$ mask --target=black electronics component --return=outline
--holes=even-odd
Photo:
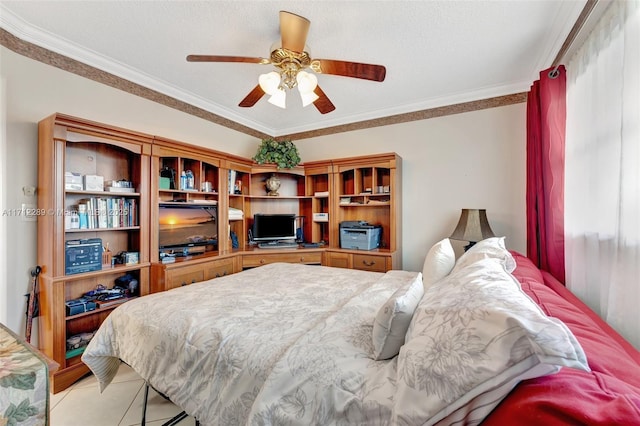
[[[66,315],[69,316],[75,315],[86,312],[96,310],[96,303],[85,297],[81,297],[81,298],[69,300],[65,302],[66,308]]]
[[[65,274],[67,275],[100,270],[102,269],[102,256],[103,248],[101,238],[89,238],[91,239],[70,240],[65,242]]]

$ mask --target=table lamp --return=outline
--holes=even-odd
[[[477,242],[495,236],[488,222],[485,209],[462,209],[459,221],[455,229],[449,238],[451,239],[468,241],[470,243],[464,247],[465,252]]]

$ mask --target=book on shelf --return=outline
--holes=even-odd
[[[133,198],[115,198],[91,197],[91,198],[79,200],[77,208],[79,219],[79,229],[108,229],[113,228],[138,226],[138,201]]]
[[[98,228],[108,228],[108,218],[107,199],[101,198],[97,198]]]
[[[329,191],[316,191],[314,194],[315,197],[325,197],[329,196]]]
[[[233,195],[235,191],[235,187],[236,177],[237,174],[235,170],[229,170],[228,175],[228,193]]]

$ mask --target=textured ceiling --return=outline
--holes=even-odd
[[[583,8],[587,0],[432,1],[5,1],[0,1],[0,24],[6,31],[23,40],[48,49],[167,95],[273,137],[527,91],[541,70],[550,66]],[[312,58],[335,59],[386,65],[387,78],[381,83],[329,75],[318,75],[319,84],[335,105],[335,111],[322,116],[312,105],[303,109],[296,91],[289,91],[286,111],[271,105],[264,96],[252,109],[236,106],[256,84],[258,76],[273,69],[271,65],[215,63],[187,63],[185,57],[189,54],[206,54],[268,57],[271,44],[279,39],[278,10],[286,10],[308,18],[312,23],[307,40]]]

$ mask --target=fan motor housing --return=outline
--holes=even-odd
[[[284,48],[279,48],[272,51],[270,57],[271,63],[277,66],[282,68],[282,65],[290,63],[293,63],[297,65],[299,69],[307,68],[311,63],[311,59],[309,53],[305,51],[303,52],[294,52]]]

